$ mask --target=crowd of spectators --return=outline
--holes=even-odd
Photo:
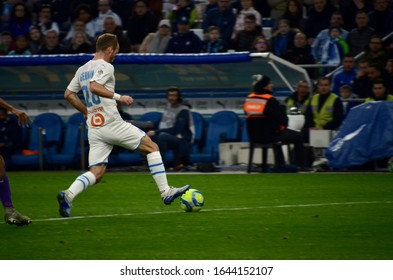
[[[358,77],[346,84],[352,87],[354,91],[358,85],[364,91],[363,82],[358,80],[368,75],[359,70],[360,59],[368,62],[368,67],[378,67],[378,71],[387,72],[387,60],[393,58],[393,0],[292,0],[288,1],[274,0],[173,0],[154,1],[150,0],[67,0],[10,0],[1,2],[0,19],[0,55],[64,54],[91,53],[95,51],[95,38],[105,32],[116,34],[119,39],[121,53],[212,53],[233,51],[270,52],[295,64],[325,64],[325,68],[307,68],[311,78],[315,79],[342,65],[347,55],[355,58],[354,72],[362,73],[363,77]],[[335,94],[339,94],[339,87],[333,82]],[[368,82],[366,90],[371,90],[372,83]],[[360,91],[358,96],[366,98]],[[335,68],[328,68],[329,64]]]

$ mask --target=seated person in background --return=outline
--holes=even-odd
[[[94,47],[89,40],[85,32],[77,31],[75,31],[73,36],[71,39],[71,43],[67,49],[67,53],[71,54],[88,53],[92,53],[95,51]]]
[[[378,101],[393,101],[393,95],[388,93],[386,88],[384,80],[380,79],[373,81],[372,86],[372,96],[367,98],[366,98],[365,102]]]
[[[256,18],[254,14],[249,14],[245,16],[244,21],[244,29],[239,31],[233,42],[233,45],[236,51],[252,51],[253,45],[252,45],[256,37],[259,36],[263,35],[262,30],[262,28],[256,24]]]
[[[128,40],[130,41],[131,45],[132,52],[139,52],[139,48],[145,37],[149,34],[157,31],[157,27],[158,21],[155,15],[150,9],[146,0],[135,0],[133,4],[131,15],[128,19],[126,27]]]
[[[294,47],[294,43],[295,31],[290,28],[289,21],[285,19],[281,19],[278,24],[278,28],[276,32],[272,35],[271,42],[272,52],[276,55],[280,57],[282,57],[288,50],[293,48]]]
[[[348,54],[344,56],[343,61],[343,65],[342,69],[338,70],[339,71],[335,72],[332,78],[332,91],[337,94],[339,94],[339,89],[344,85],[348,85],[352,87],[353,84],[357,74],[357,71],[354,57]]]
[[[296,91],[291,95],[285,101],[287,112],[288,113],[291,108],[295,107],[299,109],[302,114],[306,114],[305,113],[310,101],[310,93],[308,81],[302,80],[297,83]]]
[[[32,54],[29,49],[29,45],[27,36],[23,35],[19,35],[16,39],[15,41],[16,49],[9,52],[8,53],[7,55],[30,55]]]
[[[273,95],[273,84],[268,76],[262,75],[254,75],[253,92],[249,94],[244,104],[244,109],[246,116],[247,128],[249,132],[249,135],[254,135],[255,137],[254,141],[261,144],[270,143],[274,141],[283,141],[294,144],[294,155],[295,153],[294,163],[302,169],[305,168],[305,157],[303,136],[301,132],[295,131],[287,128],[288,124],[288,118],[284,108]],[[256,128],[258,128],[258,133],[254,133]],[[281,153],[281,160],[283,164],[283,156]],[[251,134],[250,130],[254,132]]]
[[[367,47],[366,46],[365,52],[361,58],[368,61],[371,64],[377,64],[381,67],[385,67],[386,60],[388,59],[388,54],[386,50],[385,49],[384,44],[382,40],[382,38],[377,35],[376,35],[371,36],[371,37]]]
[[[186,18],[190,26],[190,27],[194,27],[197,15],[196,9],[194,3],[194,1],[188,0],[178,0],[176,5],[174,9],[173,9],[168,13],[167,18],[171,21],[172,27],[172,31],[173,33],[177,32],[177,24],[184,18]]]
[[[361,98],[366,98],[371,97],[372,91],[373,82],[380,79],[384,80],[388,92],[391,92],[393,89],[393,81],[389,78],[387,73],[377,64],[371,64],[367,67],[366,71],[362,70],[366,74],[363,73],[355,78],[353,86],[353,91]]]
[[[210,26],[208,29],[207,36],[207,40],[203,40],[202,52],[205,53],[218,53],[227,52],[227,46],[225,42],[220,37],[220,31],[218,27],[216,26]]]
[[[189,106],[184,105],[181,90],[176,87],[171,87],[167,89],[167,98],[168,104],[167,109],[164,113],[160,122],[158,130],[151,130],[146,133],[158,144],[163,159],[165,159],[165,154],[170,150],[174,150],[174,166],[176,170],[183,170],[189,164],[189,154],[191,153],[191,149],[194,133],[194,128],[192,116]]]
[[[72,43],[72,39],[74,36],[76,32],[80,32],[84,33],[87,40],[90,45],[93,45],[94,41],[95,43],[94,37],[89,36],[89,35],[86,31],[86,24],[83,20],[77,19],[76,19],[73,24],[70,30],[65,38],[64,38],[62,42],[67,49],[70,48],[70,47]]]
[[[210,9],[207,13],[203,21],[203,28],[205,35],[209,27],[213,25],[219,27],[221,32],[221,37],[228,45],[230,48],[231,39],[233,31],[234,26],[236,21],[236,15],[231,7],[230,0],[218,0],[218,7]]]
[[[159,22],[158,29],[155,33],[149,33],[145,38],[140,46],[139,51],[139,53],[164,53],[166,49],[170,39],[172,38],[171,31],[171,25],[169,21],[170,20],[164,19]]]
[[[250,14],[254,14],[255,16],[257,25],[262,26],[262,17],[260,13],[256,10],[254,9],[253,4],[253,0],[241,0],[240,2],[242,9],[238,12],[234,29],[232,37],[234,39],[239,31],[243,30],[244,28],[244,20],[246,15]]]
[[[63,46],[59,41],[59,35],[56,30],[48,30],[45,35],[44,40],[44,45],[38,50],[37,54],[43,55],[56,54],[63,54],[67,53],[66,49]]]
[[[130,53],[131,51],[131,45],[128,39],[124,34],[122,30],[122,27],[117,25],[116,22],[115,18],[111,16],[109,16],[105,18],[103,23],[104,33],[108,33],[116,35],[118,39],[119,47],[119,53]]]
[[[341,30],[338,26],[333,26],[329,28],[329,37],[325,44],[322,47],[321,58],[320,63],[334,66],[338,66],[342,64],[343,56],[349,53],[349,47],[345,40],[340,36],[342,35]]]
[[[301,32],[297,32],[293,39],[293,46],[287,49],[286,53],[283,54],[282,57],[284,59],[298,65],[305,64],[315,64],[315,60],[311,53],[311,49],[307,42],[307,38],[305,34]],[[316,73],[315,68],[306,68],[309,75],[312,79],[316,77]]]
[[[167,48],[165,52],[168,53],[200,53],[202,48],[202,41],[194,32],[190,30],[190,26],[189,22],[187,18],[182,18],[184,19],[179,20],[177,26],[178,24],[178,33],[173,36],[169,41]]]
[[[318,81],[317,93],[311,97],[310,103],[306,111],[306,127],[310,129],[321,129],[336,130],[340,127],[343,120],[343,105],[340,98],[334,93],[330,89],[331,87],[329,78],[325,77],[321,77]]]
[[[352,87],[349,85],[345,84],[339,88],[339,92],[341,100],[343,104],[344,114],[344,118],[352,107],[353,107],[360,104],[359,102],[353,101],[352,100],[352,99],[356,99],[359,97],[354,93],[352,91]]]
[[[253,44],[252,52],[270,52],[270,50],[271,50],[269,41],[264,37],[266,36],[261,35],[259,36],[257,36],[254,41]]]

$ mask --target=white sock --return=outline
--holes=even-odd
[[[94,174],[89,171],[85,173],[76,178],[76,179],[71,185],[65,193],[70,202],[80,193],[86,189],[90,186],[94,185],[96,182],[96,178]]]
[[[161,193],[162,193],[167,189],[169,188],[165,169],[164,165],[162,161],[162,158],[159,151],[157,151],[147,154],[147,156],[148,166],[153,177]]]

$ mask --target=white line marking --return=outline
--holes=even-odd
[[[225,208],[205,208],[201,211],[206,212],[232,211],[237,211],[259,209],[289,208],[308,207],[335,206],[348,205],[371,204],[389,204],[393,203],[393,201],[360,201],[358,202],[348,202],[326,203],[306,204],[284,205],[259,206],[253,207],[247,207]],[[37,219],[33,219],[33,222],[60,221],[63,221],[80,219],[99,218],[117,217],[124,216],[150,215],[156,215],[167,214],[180,213],[184,211],[178,210],[176,211],[158,211],[154,212],[134,213],[112,214],[99,215],[83,216],[77,216],[65,218],[55,218]]]

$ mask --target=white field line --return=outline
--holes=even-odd
[[[393,203],[393,201],[359,201],[357,202],[347,202],[327,203],[305,204],[281,205],[262,206],[246,207],[224,208],[205,208],[201,211],[206,212],[211,212],[234,211],[250,210],[259,209],[289,208],[312,207],[339,206],[348,205],[373,204],[389,204]],[[61,217],[53,218],[37,219],[33,219],[33,222],[61,221],[73,220],[78,219],[102,218],[128,216],[154,215],[180,213],[185,211],[179,210],[175,211],[162,211],[148,212],[134,213],[112,214],[99,215],[81,216],[77,216],[65,218],[59,218]]]

